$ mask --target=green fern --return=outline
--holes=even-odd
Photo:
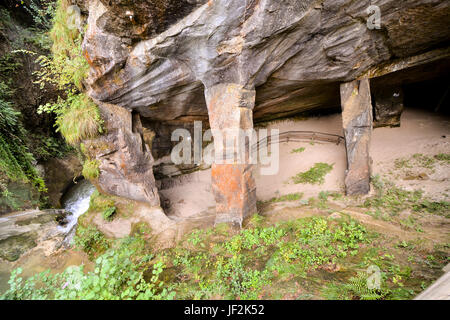
[[[344,285],[344,290],[355,298],[359,298],[361,300],[380,300],[387,296],[387,291],[380,289],[369,289],[367,284],[368,278],[366,273],[358,273],[357,276],[350,278],[348,283]]]
[[[112,221],[117,210],[116,207],[112,206],[114,207],[109,207],[105,210],[103,211],[102,216],[103,216],[104,220],[108,221]]]

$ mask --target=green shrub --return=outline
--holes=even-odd
[[[295,184],[323,184],[325,180],[324,179],[325,175],[331,172],[334,166],[326,163],[316,163],[312,168],[305,172],[300,173],[293,177],[293,180]]]
[[[55,113],[57,117],[56,124],[58,129],[70,145],[76,145],[85,139],[95,138],[99,134],[103,133],[102,128],[103,123],[98,108],[95,104],[86,94],[82,93],[83,89],[83,80],[86,78],[89,66],[82,52],[81,45],[83,34],[76,28],[70,28],[67,26],[68,16],[67,8],[70,6],[70,2],[66,0],[58,0],[52,28],[49,33],[53,43],[51,57],[44,56],[40,56],[37,60],[41,67],[35,74],[37,75],[39,84],[43,87],[49,83],[54,85],[64,92],[58,97],[57,101],[40,106],[38,112]]]
[[[69,95],[66,101],[68,105],[64,108],[63,108],[57,118],[56,124],[59,130],[69,144],[75,145],[86,139],[92,139],[102,133],[102,122],[98,107],[84,94],[79,94],[77,95]]]
[[[35,154],[38,159],[46,161],[52,158],[62,158],[66,156],[66,155],[71,152],[75,150],[64,142],[64,141],[51,136],[37,135],[33,135],[33,141],[36,141],[38,145],[34,149],[33,153]]]
[[[337,263],[337,259],[349,255],[353,256],[357,254],[361,244],[369,242],[366,229],[352,219],[333,221],[322,218],[307,218],[283,223],[277,226],[263,227],[261,222],[259,226],[241,230],[238,234],[226,237],[229,232],[212,232],[197,230],[188,236],[189,248],[176,249],[172,260],[179,276],[186,279],[187,284],[183,284],[179,288],[181,298],[190,298],[201,299],[219,295],[226,299],[259,299],[263,289],[274,283],[275,279],[281,280],[289,276],[305,276],[319,267],[333,263]],[[209,242],[217,237],[224,240],[217,242]],[[184,288],[189,288],[189,292],[183,293]]]
[[[22,269],[13,270],[9,281],[10,289],[0,298],[11,300],[46,299],[65,300],[126,300],[130,299],[143,300],[152,300],[173,299],[174,293],[160,278],[165,267],[162,261],[157,261],[151,264],[148,263],[154,256],[142,253],[142,242],[138,239],[130,238],[124,240],[119,248],[108,251],[96,259],[94,271],[85,273],[82,266],[71,266],[60,274],[52,275],[48,272],[44,272],[26,280],[18,277]],[[145,276],[151,274],[150,278]]]
[[[42,67],[36,73],[39,79],[37,82],[42,86],[48,83],[54,84],[62,90],[69,90],[73,87],[81,91],[82,87],[82,82],[85,78],[89,69],[89,66],[82,52],[81,46],[83,35],[77,28],[69,28],[67,24],[69,18],[67,8],[72,4],[67,0],[58,0],[54,17],[52,21],[52,27],[49,33],[53,44],[51,49],[52,53],[52,57],[41,56],[36,60]]]
[[[44,181],[39,175],[33,164],[35,160],[32,154],[29,152],[25,142],[26,132],[19,120],[20,113],[14,110],[11,103],[5,101],[0,99],[0,171],[4,172],[11,181],[29,182],[37,188],[39,192],[46,192],[46,187]]]
[[[292,153],[301,153],[305,151],[305,147],[300,147],[302,148],[295,149],[290,152]]]
[[[103,211],[102,215],[104,219],[104,220],[108,221],[112,221],[116,212],[116,207],[110,207]]]

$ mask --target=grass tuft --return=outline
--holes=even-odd
[[[100,174],[99,165],[99,161],[94,159],[95,160],[86,160],[83,166],[82,174],[85,178],[90,180],[94,180],[98,178]]]
[[[58,116],[57,123],[59,130],[65,138],[68,143],[72,145],[76,145],[85,139],[91,139],[96,137],[100,133],[102,133],[102,120],[97,106],[84,94],[68,97],[69,106]]]
[[[294,149],[290,152],[292,153],[301,153],[305,151],[307,149],[304,147],[300,147],[302,148]]]

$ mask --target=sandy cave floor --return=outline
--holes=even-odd
[[[379,175],[390,180],[398,186],[408,190],[422,189],[425,195],[437,201],[450,200],[450,171],[446,165],[437,165],[432,169],[415,165],[409,160],[416,154],[420,154],[432,156],[440,153],[450,153],[450,118],[422,110],[414,110],[406,109],[401,118],[401,128],[376,128],[372,134],[371,155],[373,161],[372,175]],[[294,193],[303,193],[303,199],[317,196],[322,191],[331,191],[344,192],[344,176],[346,167],[345,148],[343,142],[339,145],[317,141],[313,143],[305,139],[305,142],[287,142],[279,144],[280,162],[278,175],[266,176],[260,174],[260,167],[256,167],[254,174],[256,181],[258,201],[266,201],[279,196]],[[171,202],[165,212],[173,219],[195,218],[196,215],[214,214],[214,200],[211,190],[210,169],[192,173],[190,181],[160,192]],[[267,129],[279,129],[280,133],[290,131],[314,131],[342,135],[341,114],[334,114],[305,120],[291,120],[275,121],[268,124]],[[294,184],[291,178],[298,173],[306,171],[319,162],[333,164],[333,171],[326,175],[324,185]],[[291,151],[302,147],[306,149],[302,153],[295,153]],[[399,167],[402,162],[406,165]]]

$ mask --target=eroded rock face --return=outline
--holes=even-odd
[[[43,164],[45,181],[48,190],[47,194],[49,203],[54,207],[58,208],[62,206],[60,201],[64,193],[74,180],[81,175],[82,167],[80,161],[76,155],[72,154],[62,159],[56,159],[58,158],[51,159]]]
[[[138,114],[133,114],[125,109],[113,105],[97,102],[99,106],[102,117],[105,123],[107,133],[93,140],[85,141],[85,151],[90,159],[96,159],[99,163],[100,175],[95,183],[100,190],[107,193],[138,201],[145,202],[157,206],[159,205],[159,197],[154,178],[152,169],[153,165],[153,158],[147,144],[145,143],[140,118]]]
[[[239,0],[216,0],[203,4],[187,5],[188,1],[180,2],[180,13],[175,20],[162,14],[164,31],[147,40],[134,42],[133,36],[124,34],[107,27],[102,21],[120,17],[118,8],[123,1],[103,2],[90,1],[89,29],[83,45],[92,66],[89,82],[92,88],[91,95],[100,100],[138,111],[142,116],[163,121],[205,116],[207,112],[205,100],[201,98],[203,89],[219,83],[235,83],[256,88],[255,117],[262,118],[278,113],[287,114],[322,107],[329,102],[339,106],[338,87],[329,84],[353,80],[370,68],[393,58],[405,57],[421,53],[425,50],[444,45],[450,37],[448,26],[450,3],[442,0],[372,1],[331,0],[319,1],[306,0],[286,1],[264,0],[243,1]],[[366,23],[369,15],[366,11],[370,4],[377,4],[381,10],[381,30],[368,30]],[[133,1],[133,7],[143,6],[148,1]],[[147,20],[153,21],[156,12]],[[171,1],[165,1],[169,7]]]
[[[108,7],[108,12],[99,19],[98,24],[106,31],[117,35],[135,40],[147,39],[164,31],[173,24],[190,13],[200,5],[205,3],[207,0],[150,0],[144,1],[122,0],[100,0],[104,6]]]
[[[227,159],[239,159],[236,148],[230,148],[226,140],[235,132],[235,141],[239,141],[239,129],[248,130],[253,128],[253,110],[255,99],[255,90],[246,88],[238,84],[232,83],[224,83],[208,88],[205,93],[212,132],[214,139],[215,151],[223,156],[223,163],[216,163],[212,165],[212,188],[216,203],[216,223],[228,222],[240,226],[245,219],[256,212],[256,188],[253,176],[253,165],[247,163],[249,150],[243,150],[246,156],[237,163],[227,163]]]
[[[63,210],[46,210],[42,211],[36,210],[29,210],[31,211],[18,212],[13,215],[5,216],[0,218],[0,260],[15,261],[23,254],[37,246],[46,248],[49,254],[60,248],[63,244],[64,239],[66,235],[58,226],[63,221],[68,213]]]

